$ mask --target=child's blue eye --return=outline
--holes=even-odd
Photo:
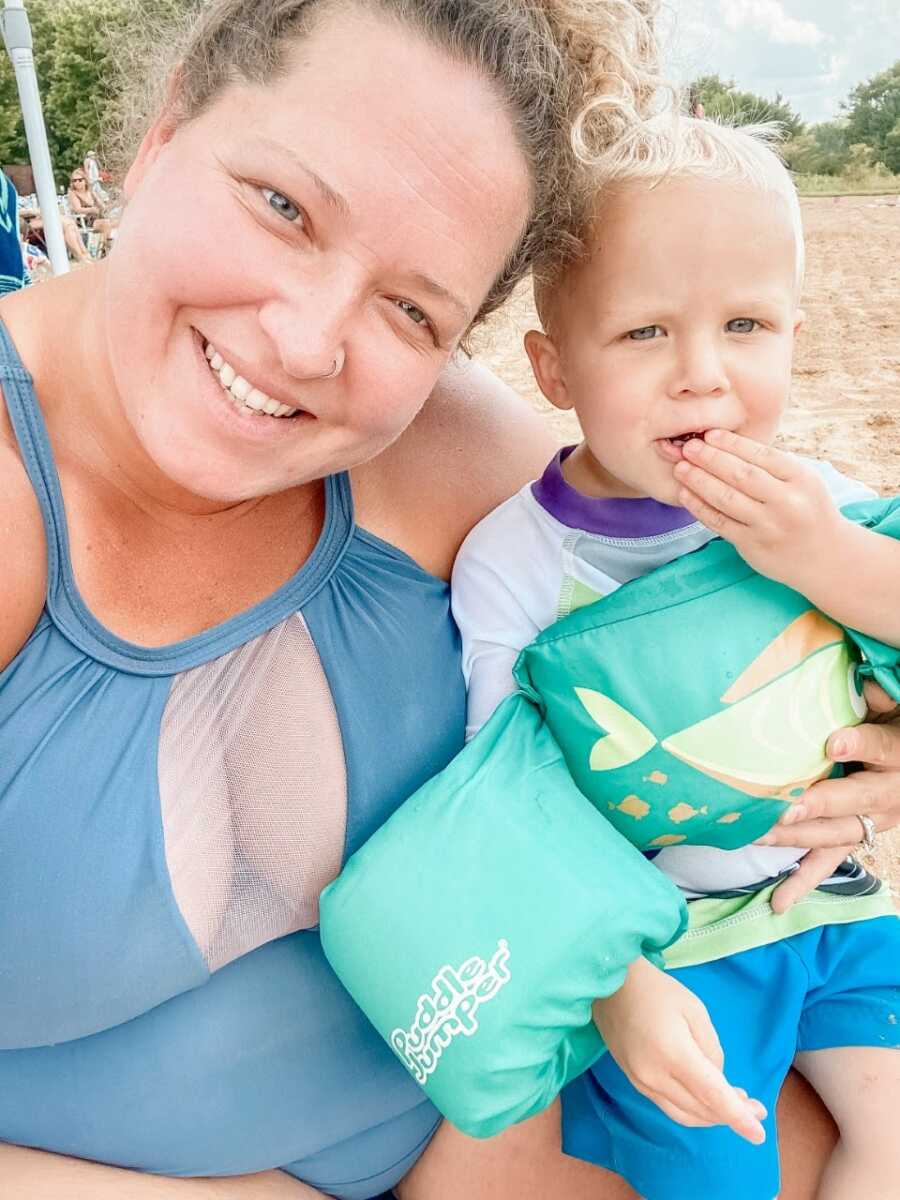
[[[741,334],[752,333],[760,323],[754,319],[748,318],[738,318],[728,322],[725,329],[729,332]]]
[[[301,210],[288,197],[268,187],[264,187],[260,190],[266,201],[273,210],[285,219],[291,222],[298,220],[301,216]]]
[[[629,339],[638,341],[645,340],[652,340],[659,335],[663,334],[661,327],[657,325],[650,325],[630,331],[627,335]]]

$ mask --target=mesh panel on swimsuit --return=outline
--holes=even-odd
[[[159,784],[166,857],[176,901],[211,971],[269,940],[318,924],[318,893],[340,870],[346,826],[346,772],[335,706],[317,652],[303,618],[295,613],[278,626],[222,657],[175,678],[162,721],[159,751]]]

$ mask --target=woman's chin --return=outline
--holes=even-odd
[[[141,437],[142,446],[157,474],[156,484],[150,483],[149,492],[165,503],[186,511],[201,512],[241,503],[282,489],[267,471],[264,477],[250,470],[245,462],[235,461],[233,457],[216,454],[205,441],[173,442],[171,438]]]

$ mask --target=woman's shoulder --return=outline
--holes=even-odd
[[[42,516],[37,499],[21,459],[3,399],[0,393],[0,560],[4,564],[2,593],[0,597],[0,669],[6,666],[19,652],[36,625],[43,607],[46,591],[46,556]]]
[[[448,579],[457,550],[472,526],[541,471],[557,446],[551,430],[531,406],[478,362],[470,362],[447,367],[419,416],[392,447],[354,472],[353,481],[359,524],[405,550],[427,570]]]

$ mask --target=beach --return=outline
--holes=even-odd
[[[806,322],[797,342],[792,400],[779,444],[792,451],[831,461],[838,469],[887,495],[900,493],[900,197],[846,196],[803,198],[802,204],[807,243],[807,266],[803,300]],[[495,372],[546,415],[561,443],[576,441],[580,435],[574,415],[553,410],[536,390],[522,346],[522,334],[537,323],[528,286],[522,286],[507,307],[480,330],[473,349]],[[869,864],[900,888],[900,830],[880,837],[878,851]]]

